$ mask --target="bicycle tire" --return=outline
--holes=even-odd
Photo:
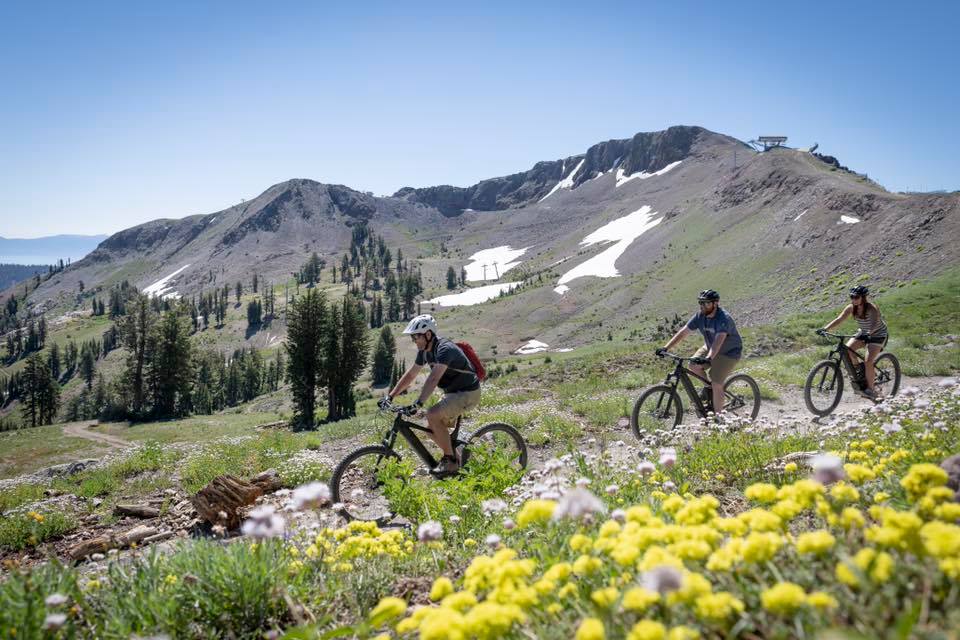
[[[472,434],[466,442],[465,450],[467,454],[465,468],[469,470],[470,461],[481,458],[480,443],[485,438],[489,438],[495,446],[494,450],[502,448],[504,444],[496,438],[495,434],[503,434],[512,441],[513,445],[516,449],[516,454],[509,457],[511,464],[519,472],[525,471],[528,460],[528,452],[526,444],[522,436],[513,426],[503,423],[490,423],[482,427]]]
[[[680,397],[672,387],[667,385],[656,385],[645,390],[638,398],[634,405],[631,415],[630,423],[633,433],[637,439],[642,439],[643,435],[641,432],[640,419],[642,407],[647,400],[659,394],[654,401],[656,405],[652,409],[651,417],[662,420],[663,418],[672,419],[672,424],[667,426],[676,426],[681,423],[683,415],[683,407]],[[660,407],[664,397],[668,398],[666,407]]]
[[[843,392],[843,376],[838,363],[830,359],[820,361],[812,368],[807,377],[804,387],[804,399],[807,409],[812,413],[821,417],[829,415],[839,403]],[[824,407],[816,406],[813,395],[815,386],[824,395],[824,399],[830,399],[829,404]],[[821,378],[817,381],[818,374]],[[832,392],[832,399],[829,398]],[[821,391],[826,388],[826,392]]]
[[[371,494],[384,483],[377,478],[351,478],[347,475],[356,461],[368,456],[380,457],[374,465],[376,471],[379,467],[379,462],[383,459],[400,460],[400,455],[394,450],[381,445],[368,445],[357,449],[345,456],[337,466],[331,477],[330,485],[333,502],[345,505],[339,512],[347,521],[357,520],[372,521],[381,526],[392,520],[396,514],[389,510],[389,503],[384,496],[371,495],[363,504],[356,504],[358,496],[349,495],[355,490],[364,491],[363,486],[368,485],[367,489]],[[345,476],[351,480],[356,480],[356,487],[350,483],[344,484]],[[358,466],[358,472],[352,475],[360,476],[365,470]],[[366,517],[379,515],[379,517]]]
[[[898,393],[901,382],[901,367],[899,361],[893,353],[882,353],[876,360],[874,364],[875,370],[875,387],[878,391],[878,394],[886,397],[893,397]],[[886,370],[886,363],[889,362],[889,370],[893,372],[891,376],[888,370],[889,380],[881,380],[881,372]],[[885,384],[890,384],[889,390],[884,388]]]
[[[759,387],[754,379],[747,374],[742,373],[729,377],[724,384],[724,393],[728,393],[727,389],[732,386],[740,382],[745,382],[750,389],[753,397],[752,407],[749,408],[750,420],[755,419],[759,413],[761,402],[760,392]],[[724,410],[729,411],[735,415],[738,415],[736,410],[730,410],[725,406]],[[750,406],[750,402],[745,402],[744,408]]]

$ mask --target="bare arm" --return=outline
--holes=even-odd
[[[721,332],[716,334],[711,347],[706,357],[710,359],[714,358],[718,355],[725,340],[727,336],[727,332]]]
[[[398,381],[393,389],[388,394],[391,399],[397,396],[405,391],[415,379],[422,368],[422,365],[415,364],[410,366],[404,374]]]
[[[848,318],[849,318],[852,312],[852,305],[847,305],[844,309],[837,318],[836,318],[825,326],[824,329],[828,331]]]
[[[680,329],[676,333],[664,347],[664,349],[668,351],[673,348],[673,346],[683,340],[683,339],[692,332],[685,326]]]

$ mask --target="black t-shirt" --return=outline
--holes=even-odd
[[[438,386],[446,393],[452,393],[479,389],[480,383],[468,359],[461,349],[451,340],[444,338],[436,338],[433,350],[417,351],[416,364],[421,366],[428,365],[432,368],[434,364],[445,364],[448,368],[438,382]]]

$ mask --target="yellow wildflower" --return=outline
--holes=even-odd
[[[432,601],[438,602],[455,591],[453,585],[449,578],[442,576],[436,579],[433,584],[429,596]]]
[[[660,595],[656,592],[640,587],[635,587],[625,591],[622,602],[622,607],[626,610],[641,613],[660,600]]]
[[[732,615],[736,613],[740,613],[744,611],[744,603],[728,592],[720,592],[705,595],[697,599],[695,605],[696,615],[702,620],[713,623],[720,623],[725,621]]]
[[[605,640],[606,636],[604,627],[602,621],[596,618],[586,618],[581,623],[576,632],[575,640]]]
[[[746,498],[764,504],[772,503],[776,500],[777,492],[777,486],[767,483],[756,483],[747,487],[744,494]]]
[[[799,535],[796,542],[796,547],[799,553],[804,554],[808,554],[821,555],[833,548],[835,544],[835,537],[828,531],[822,529],[817,531],[807,532]]]
[[[807,604],[819,610],[827,610],[837,608],[838,604],[837,600],[828,593],[821,591],[811,593],[807,597]]]
[[[789,615],[805,604],[807,596],[802,587],[790,582],[781,582],[776,585],[766,590],[761,593],[761,601],[764,608],[772,613],[780,615]]]
[[[666,629],[663,624],[650,620],[641,620],[633,626],[627,636],[627,640],[665,640],[666,636]]]
[[[517,516],[516,521],[518,526],[522,528],[534,524],[544,523],[550,520],[557,503],[552,500],[547,500],[535,499],[526,501]]]

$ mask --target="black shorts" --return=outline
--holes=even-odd
[[[879,344],[883,347],[885,347],[889,337],[887,334],[883,336],[870,336],[860,337],[856,339],[863,342],[868,345],[871,344]]]

